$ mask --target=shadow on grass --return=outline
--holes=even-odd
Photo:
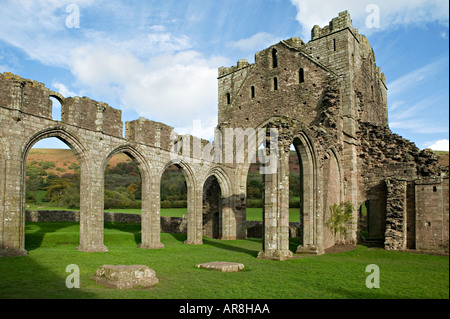
[[[105,222],[104,225],[104,229],[107,230],[114,230],[119,231],[133,235],[134,239],[134,241],[138,246],[141,242],[141,225],[139,224],[127,223],[123,223]]]
[[[187,234],[177,233],[170,233],[171,236],[176,240],[182,243],[184,243],[187,239]]]
[[[41,247],[44,241],[44,237],[48,234],[53,234],[57,232],[62,229],[76,225],[79,227],[79,223],[73,222],[59,222],[41,223],[27,222],[26,225],[27,226],[35,228],[38,227],[38,230],[31,233],[26,230],[25,237],[25,249],[28,251],[32,251],[37,249]],[[67,243],[72,243],[75,237],[71,236],[67,239]],[[78,243],[79,241],[79,230],[78,233],[73,235],[78,236]]]
[[[45,267],[29,256],[23,256],[19,257],[5,257],[2,261],[0,268],[0,281],[5,288],[0,290],[0,299],[95,299],[99,297],[95,294],[82,289],[72,288],[67,288],[66,283],[67,277],[73,273],[65,272],[66,264],[56,269]],[[83,288],[84,282],[82,281],[80,286]],[[69,278],[70,282],[74,281]]]
[[[212,246],[217,248],[235,252],[243,253],[251,255],[251,256],[256,258],[259,252],[258,250],[252,250],[245,248],[229,244],[225,241],[214,240],[207,238],[203,238],[203,243],[206,245]]]
[[[301,242],[299,237],[295,238],[289,238],[289,250],[293,252],[294,253],[296,253],[297,249]],[[263,242],[262,238],[251,237],[253,238],[248,238],[247,241],[257,242],[261,244],[261,248]]]

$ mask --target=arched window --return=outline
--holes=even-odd
[[[62,119],[62,104],[60,99],[56,97],[52,96],[50,96],[50,99],[52,107],[52,119],[56,121],[61,121]]]
[[[274,91],[277,91],[278,89],[278,81],[276,77],[273,79],[273,85]]]
[[[276,49],[273,49],[272,52],[272,66],[273,68],[277,68],[278,66],[278,54]]]
[[[304,83],[305,79],[304,74],[304,69],[302,68],[300,68],[299,73],[299,83]]]

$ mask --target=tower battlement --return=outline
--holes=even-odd
[[[343,30],[348,28],[354,35],[358,35],[359,31],[353,27],[353,24],[350,15],[347,10],[339,13],[338,17],[334,18],[330,21],[328,26],[321,28],[317,25],[312,28],[311,35],[311,39],[312,41],[317,39],[331,34],[338,31]]]

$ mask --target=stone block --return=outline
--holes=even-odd
[[[244,269],[244,265],[239,263],[227,262],[207,262],[209,263],[204,263],[196,265],[197,269],[198,268],[213,270],[217,270],[223,272],[238,272],[243,269]]]
[[[108,288],[119,289],[129,289],[137,287],[146,288],[150,288],[157,284],[159,280],[156,276],[155,271],[144,265],[105,265],[98,268],[95,275],[91,279],[100,284]]]

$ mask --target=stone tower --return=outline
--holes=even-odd
[[[386,77],[375,63],[375,55],[366,37],[353,27],[349,12],[340,12],[326,27],[313,26],[308,44],[299,38],[288,39],[255,54],[255,64],[251,64],[246,60],[239,60],[236,66],[220,68],[218,77],[219,93],[218,119],[224,145],[234,142],[224,139],[227,129],[240,129],[277,128],[279,133],[279,168],[276,174],[264,176],[265,186],[264,212],[265,224],[265,243],[261,257],[280,259],[290,256],[287,237],[288,203],[288,171],[286,158],[291,144],[295,146],[301,167],[302,200],[301,205],[301,225],[304,238],[297,252],[323,253],[324,249],[340,241],[355,242],[361,238],[361,224],[369,217],[361,216],[360,207],[364,203],[370,204],[370,235],[381,238],[391,236],[398,237],[396,231],[389,230],[389,178],[398,178],[409,182],[411,188],[422,176],[420,172],[424,156],[433,167],[433,174],[441,175],[432,154],[421,153],[414,145],[389,131],[388,118]],[[329,206],[349,201],[354,209],[352,222],[348,225],[349,233],[336,239],[325,225],[329,217]],[[250,163],[235,163],[241,191],[245,193],[245,179]],[[401,247],[406,248],[406,225],[399,230],[403,237]],[[448,216],[439,211],[439,218],[448,224]],[[441,242],[448,242],[448,231],[441,236]],[[391,143],[389,148],[376,148],[381,143]],[[375,136],[368,135],[368,130],[381,132]],[[375,147],[380,153],[376,159],[372,154]],[[410,204],[410,214],[416,216],[415,208]],[[406,222],[406,195],[404,217],[400,223]],[[235,141],[231,148],[236,149],[240,146]],[[261,145],[262,140],[257,140],[256,146]],[[409,155],[405,159],[402,150]],[[413,222],[409,229],[416,228]]]

